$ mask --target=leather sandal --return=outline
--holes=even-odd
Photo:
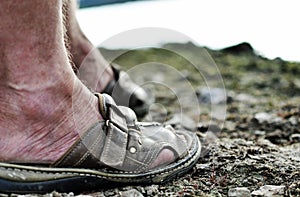
[[[112,97],[115,101],[117,105],[126,106],[132,109],[136,114],[139,118],[141,118],[145,116],[148,112],[150,104],[153,103],[154,98],[151,94],[135,83],[133,82],[127,73],[121,70],[117,64],[111,64],[111,66],[115,76],[115,79],[109,82],[105,89],[104,89],[103,93],[106,93],[112,96]]]
[[[103,189],[127,185],[157,184],[165,182],[184,174],[195,164],[200,156],[201,148],[199,140],[193,132],[175,130],[170,126],[164,126],[158,123],[145,123],[137,122],[134,112],[130,108],[117,106],[109,95],[101,94],[96,94],[99,99],[99,108],[104,120],[98,122],[89,129],[61,158],[51,165],[0,163],[0,192],[5,193],[42,193],[54,191],[61,192],[79,192]],[[166,149],[172,151],[176,159],[172,163],[167,163],[157,166],[153,165],[160,152]]]

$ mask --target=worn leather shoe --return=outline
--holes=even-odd
[[[148,92],[147,92],[141,87],[132,81],[128,74],[124,71],[120,70],[119,66],[115,64],[112,64],[112,68],[115,76],[115,79],[109,82],[109,83],[104,90],[103,93],[106,93],[112,96],[112,97],[115,101],[117,105],[125,106],[131,108],[136,114],[139,118],[143,117],[148,113],[149,107],[153,101],[154,99],[152,95]]]

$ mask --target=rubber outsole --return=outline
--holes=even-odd
[[[33,167],[35,166],[18,165],[5,163],[0,163],[0,192],[5,193],[17,193],[21,194],[30,193],[46,193],[54,191],[61,192],[72,192],[77,193],[85,191],[95,191],[101,189],[113,188],[128,185],[141,185],[158,184],[166,182],[183,175],[193,167],[200,157],[201,149],[201,144],[197,138],[192,149],[186,157],[161,169],[156,169],[148,172],[142,173],[127,172],[106,170],[105,169],[97,170],[88,169],[70,168]]]

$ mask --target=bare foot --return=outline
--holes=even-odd
[[[52,87],[43,88],[31,86],[29,90],[24,88],[21,89],[10,84],[8,89],[1,87],[0,106],[0,161],[33,163],[52,163],[62,156],[80,136],[85,131],[91,126],[101,119],[98,109],[98,102],[96,97],[77,79],[74,76],[72,80],[71,76],[68,83],[65,81],[58,82]],[[46,83],[41,80],[40,83]]]

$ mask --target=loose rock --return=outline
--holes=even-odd
[[[235,188],[229,189],[228,194],[229,197],[251,197],[251,194],[249,189],[245,187],[237,187],[239,188]]]
[[[143,196],[140,192],[135,189],[132,189],[127,191],[121,192],[121,196],[124,197],[143,197]]]
[[[226,92],[224,89],[218,88],[210,88],[204,87],[206,88],[199,88],[196,92],[196,93],[198,96],[198,100],[203,103],[218,104],[226,103],[227,99]]]
[[[269,197],[273,196],[271,197],[277,196],[275,197],[284,196],[284,192],[285,186],[266,185],[264,186],[262,186],[259,190],[253,191],[251,194],[254,196],[258,196]]]

